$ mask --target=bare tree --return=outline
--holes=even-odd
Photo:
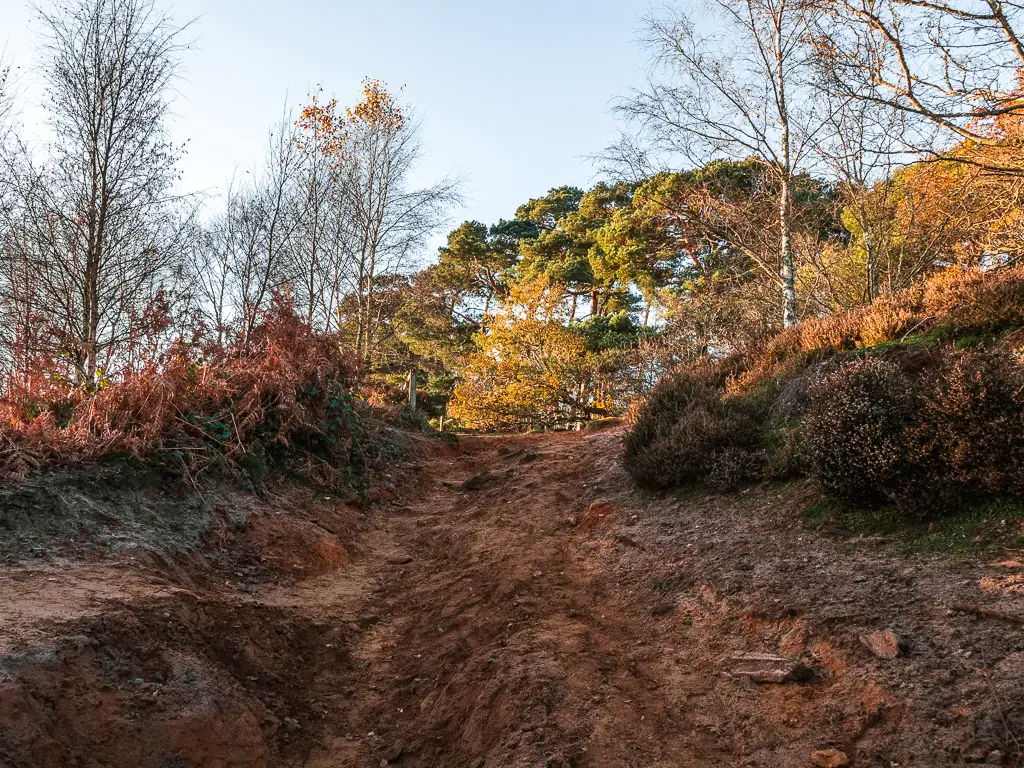
[[[758,263],[781,287],[784,326],[795,324],[797,317],[793,248],[793,179],[812,155],[813,138],[822,123],[812,88],[813,51],[808,44],[808,31],[814,23],[816,4],[813,0],[707,0],[700,24],[716,29],[711,35],[699,31],[696,14],[678,10],[647,19],[647,43],[654,55],[648,85],[618,106],[619,112],[636,123],[656,148],[671,154],[679,154],[700,165],[721,154],[736,159],[757,158],[778,181],[778,246],[774,264]]]
[[[346,218],[344,211],[345,199],[341,189],[339,170],[345,120],[337,113],[337,100],[320,101],[319,92],[312,95],[296,121],[294,139],[296,147],[300,150],[300,167],[295,179],[297,226],[293,236],[293,284],[298,302],[305,307],[306,320],[309,325],[330,328],[335,322],[334,312],[338,278],[344,270],[348,250],[343,247],[344,229],[337,225]]]
[[[302,159],[296,143],[291,119],[286,113],[269,135],[265,165],[260,175],[254,177],[253,183],[238,196],[232,209],[237,229],[237,245],[232,262],[232,269],[237,279],[237,310],[241,334],[248,339],[267,306],[274,291],[283,288],[291,279],[290,271],[292,238],[299,225],[295,185],[301,167]]]
[[[8,90],[11,72],[10,65],[4,63],[3,57],[0,55],[0,137],[2,137],[6,127],[12,108],[12,101]]]
[[[222,211],[208,222],[202,248],[196,255],[194,275],[202,296],[202,311],[220,340],[227,328],[247,339],[274,291],[289,288],[308,325],[332,332],[345,320],[353,319],[353,340],[364,363],[371,363],[375,329],[385,321],[375,299],[384,278],[404,271],[416,250],[444,221],[448,206],[457,199],[457,184],[448,180],[427,189],[410,189],[409,178],[419,154],[417,125],[407,122],[398,105],[379,83],[367,83],[363,101],[343,115],[337,113],[335,100],[322,101],[315,95],[294,121],[287,115],[272,133],[264,171],[247,177],[252,181],[230,187]]]
[[[239,300],[239,281],[235,269],[239,251],[243,249],[241,222],[245,216],[240,211],[245,205],[236,178],[232,178],[223,199],[223,208],[209,221],[199,228],[191,244],[189,263],[196,301],[195,308],[208,333],[213,333],[216,345],[221,346],[236,328]]]
[[[46,332],[34,335],[54,353],[69,358],[77,381],[86,388],[95,387],[101,370],[116,364],[119,355],[154,323],[154,302],[172,307],[175,292],[182,289],[189,216],[173,193],[179,150],[166,139],[164,126],[169,107],[169,93],[179,63],[181,28],[156,10],[152,0],[74,0],[51,11],[38,11],[47,31],[45,75],[48,87],[48,112],[54,135],[45,163],[31,161],[26,150],[19,176],[17,248],[7,250],[4,258],[25,260],[6,267],[8,281],[25,271],[33,275],[33,301],[40,313],[34,321],[46,326]],[[16,288],[9,282],[4,288],[10,295]]]
[[[419,125],[378,81],[367,81],[364,85],[364,99],[350,111],[343,146],[343,158],[338,170],[353,224],[350,232],[357,303],[357,351],[366,366],[371,362],[374,343],[374,332],[379,320],[375,303],[375,287],[380,276],[401,271],[419,246],[444,223],[450,206],[459,200],[459,181],[448,179],[428,188],[410,189],[410,176],[420,156]]]
[[[200,311],[220,344],[230,332],[246,341],[263,317],[274,293],[298,284],[301,291],[309,274],[307,231],[304,227],[309,194],[306,160],[292,117],[286,112],[268,134],[267,152],[263,166],[232,179],[220,203],[221,208],[206,224],[201,248],[195,249],[193,263],[194,277],[200,296]],[[318,307],[318,272],[314,272],[311,307]]]
[[[1017,74],[1024,68],[1024,44],[1018,31],[1024,18],[1024,4],[997,0],[827,0],[828,15],[821,16],[817,37],[821,57],[832,69],[832,88],[849,96],[898,111],[904,116],[904,130],[900,134],[908,148],[937,157],[948,157],[949,140],[969,140],[980,147],[1005,146],[1004,138],[991,124],[1003,117],[1024,113],[1024,103]],[[989,170],[1019,174],[1024,168],[1024,155],[1002,152],[991,161],[984,152],[959,159],[988,166]]]
[[[12,91],[11,65],[5,63],[5,57],[0,50],[0,228],[1,232],[10,225],[9,216],[12,208],[16,187],[16,171],[17,164],[11,151],[10,143],[13,139],[11,121],[14,110],[14,101]]]
[[[838,203],[844,206],[847,227],[859,242],[865,258],[865,276],[863,297],[869,304],[880,295],[880,261],[890,242],[890,223],[878,213],[887,207],[895,191],[893,172],[910,159],[902,148],[900,137],[903,133],[904,121],[902,113],[885,105],[852,98],[831,88],[832,81],[827,72],[819,83],[821,88],[820,99],[825,106],[825,129],[818,134],[816,153],[834,180]]]

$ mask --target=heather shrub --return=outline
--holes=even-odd
[[[765,471],[766,453],[752,440],[752,445],[742,446],[728,444],[710,458],[706,479],[708,484],[719,490],[732,490],[760,479]],[[756,425],[746,424],[747,429],[756,429]]]
[[[874,508],[889,504],[902,515],[937,514],[978,502],[1024,495],[1024,355],[1015,346],[1018,335],[1002,338],[1003,331],[1024,326],[1024,269],[1004,269],[989,272],[950,270],[870,306],[807,321],[782,332],[763,345],[704,368],[693,368],[666,378],[638,410],[626,442],[626,467],[640,483],[662,489],[701,481],[724,489],[752,481],[804,474],[814,479],[826,493],[850,506]],[[957,349],[965,333],[981,343],[982,351]],[[930,343],[914,341],[924,334]]]
[[[911,459],[920,480],[911,490],[926,505],[955,503],[984,496],[1019,496],[1024,490],[1024,377],[1018,365],[1003,355],[968,351],[950,350],[945,353],[939,366],[921,386],[920,420],[911,431]]]
[[[700,468],[692,463],[692,451],[678,452],[674,439],[679,435],[678,425],[683,420],[698,421],[719,398],[716,377],[705,371],[686,369],[664,378],[652,391],[648,399],[633,416],[633,426],[626,436],[624,461],[626,468],[638,483],[649,486],[667,488],[683,484],[700,472]]]
[[[799,330],[800,342],[800,349],[805,352],[824,349],[828,349],[840,351],[854,348],[858,343],[864,308],[847,312],[840,312],[821,318],[814,318],[795,326]]]
[[[1024,268],[1014,268],[988,271],[950,269],[936,275],[925,283],[923,303],[925,311],[939,324],[949,326],[958,332],[993,332],[1024,325]]]
[[[809,386],[809,405],[801,427],[801,448],[809,473],[827,493],[842,501],[855,505],[876,506],[886,501],[891,491],[898,487],[906,470],[908,447],[906,430],[916,414],[911,382],[895,362],[869,358],[852,360],[821,373]]]
[[[697,481],[709,481],[721,487],[730,487],[756,477],[761,460],[761,426],[756,403],[738,398],[724,398],[721,377],[707,370],[685,369],[661,381],[635,417],[635,423],[626,437],[625,466],[635,480],[645,486],[657,488],[677,487]]]
[[[861,315],[858,332],[858,346],[868,348],[899,340],[913,328],[920,320],[915,313],[894,301],[884,299],[875,302]]]
[[[800,427],[801,449],[808,471],[829,495],[854,506],[875,506],[891,501],[908,514],[933,514],[987,498],[1020,495],[1024,490],[1024,382],[1019,367],[1003,355],[948,349],[931,356],[929,366],[910,353],[899,360],[870,359],[850,361],[820,375],[810,386],[807,412]]]

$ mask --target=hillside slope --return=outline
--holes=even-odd
[[[892,542],[846,539],[805,528],[800,515],[818,496],[807,483],[762,485],[741,494],[639,495],[620,468],[621,432],[465,439],[457,448],[423,440],[414,461],[394,471],[400,486],[364,514],[329,499],[291,495],[262,499],[237,531],[220,531],[201,554],[172,557],[132,553],[8,566],[0,574],[0,766],[225,766],[574,766],[578,768],[784,765],[841,764],[839,750],[856,766],[1022,764],[1024,727],[1024,565],[1005,556],[979,560],[904,553]],[[897,633],[899,648],[875,635],[877,656],[861,638],[887,629]],[[756,682],[781,670],[792,682]]]

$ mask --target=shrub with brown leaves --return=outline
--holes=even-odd
[[[994,332],[1021,326],[1024,322],[1024,268],[1009,268],[985,272],[970,270],[951,269],[938,274],[925,282],[923,300],[924,310],[934,323],[950,327],[957,332]]]
[[[358,427],[349,390],[357,369],[354,357],[342,349],[337,338],[312,331],[297,317],[284,297],[278,297],[265,320],[248,339],[234,341],[222,349],[179,343],[122,379],[91,394],[71,389],[39,393],[10,385],[0,408],[0,479],[12,479],[43,465],[99,458],[113,453],[163,457],[193,474],[217,463],[233,466],[276,466],[323,483],[333,483],[360,472],[362,459]]]

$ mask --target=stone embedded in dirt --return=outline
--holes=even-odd
[[[577,518],[577,525],[588,531],[599,528],[608,528],[612,526],[618,515],[618,507],[610,502],[603,500],[597,500],[590,503],[586,512],[581,515]]]
[[[813,671],[802,662],[773,654],[759,653],[738,653],[731,657],[733,675],[750,678],[753,682],[779,684],[809,680],[813,675]]]
[[[632,548],[641,549],[643,548],[641,544],[631,537],[623,534],[618,534],[614,537],[616,541],[624,545]]]
[[[410,563],[414,560],[411,556],[405,555],[393,555],[386,558],[387,563],[394,565],[405,565]]]
[[[805,652],[807,643],[807,632],[804,626],[798,623],[791,628],[780,640],[779,649],[782,654],[788,657],[798,657]]]
[[[863,634],[860,637],[861,642],[878,658],[890,660],[895,659],[901,655],[901,638],[890,629],[886,629]]]
[[[811,762],[818,768],[843,768],[850,765],[848,756],[844,753],[836,749],[831,749],[814,751],[811,756]]]

